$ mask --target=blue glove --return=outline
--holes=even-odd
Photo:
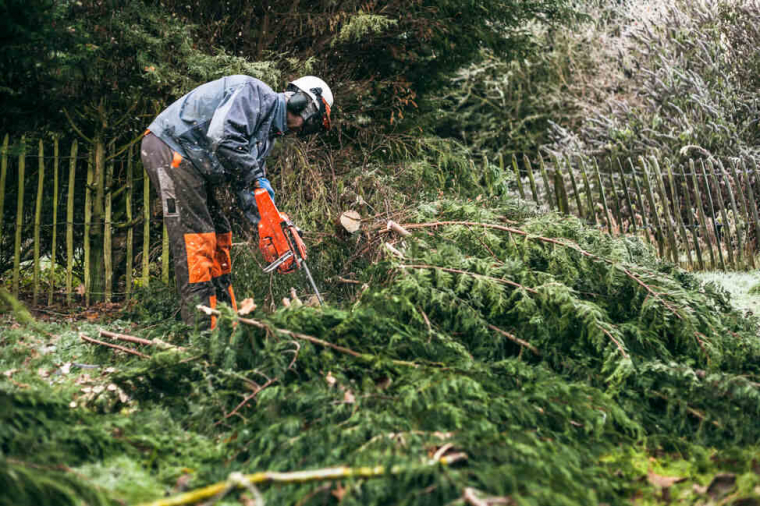
[[[270,182],[266,177],[261,177],[256,179],[257,186],[264,189],[268,192],[273,203],[275,202],[275,194]]]

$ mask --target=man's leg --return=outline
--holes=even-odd
[[[229,220],[212,194],[209,199],[209,210],[213,221],[216,234],[215,268],[212,280],[216,289],[217,300],[229,304],[233,309],[237,310],[236,301],[232,285],[231,274],[231,255],[232,235]]]
[[[216,307],[216,292],[212,280],[216,251],[216,235],[207,204],[208,198],[206,183],[188,160],[184,160],[156,136],[149,134],[142,141],[141,152],[143,163],[161,200],[164,219],[174,260],[176,282],[181,298],[181,312],[183,321],[192,325],[200,315],[194,306],[199,303],[212,307]],[[212,316],[210,324],[213,329],[216,319]]]

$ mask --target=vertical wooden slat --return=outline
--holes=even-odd
[[[713,230],[721,268],[724,272],[726,269],[722,249],[718,235],[716,222],[715,207],[713,201],[708,177],[704,162],[700,160],[701,171],[703,176],[709,211],[712,219]]]
[[[516,155],[514,153],[512,156],[512,164],[516,179],[521,199],[525,200],[525,194],[520,173],[517,161]],[[500,157],[500,164],[503,163],[501,154]]]
[[[662,173],[658,161],[653,155],[651,158],[653,167],[655,172],[653,176],[656,180],[658,193],[660,197],[663,210],[663,219],[665,220],[669,243],[671,251],[671,258],[674,264],[680,265],[680,257],[678,249],[674,227],[674,221],[671,216],[669,202],[665,189]]]
[[[90,233],[92,213],[92,186],[94,178],[94,165],[93,160],[94,154],[92,149],[88,155],[85,199],[84,222],[84,278],[85,300],[85,305],[89,307],[90,301],[91,282],[90,265]]]
[[[600,198],[605,214],[607,223],[608,233],[612,236],[612,221],[609,210],[602,180],[601,175],[598,164],[595,158],[592,158],[600,194]]]
[[[571,161],[570,161],[569,157],[565,157],[564,162],[567,168],[569,174],[572,187],[578,211],[578,216],[582,219],[585,217],[584,210],[582,205],[580,193],[575,178]]]
[[[614,180],[614,175],[611,169],[611,160],[608,159],[608,166],[610,167],[610,171],[607,173],[609,178],[610,183],[611,195],[611,199],[613,202],[613,212],[618,224],[619,230],[619,235],[625,234],[623,219],[620,206],[618,192]]]
[[[637,204],[639,208],[639,214],[642,219],[642,224],[646,241],[651,244],[652,241],[650,235],[649,223],[641,192],[641,188],[636,173],[635,167],[631,158],[628,158],[628,162],[636,193]]]
[[[38,181],[34,220],[34,227],[33,232],[34,236],[33,279],[33,305],[37,307],[40,284],[40,230],[44,184],[45,171],[44,156],[44,146],[41,138],[38,144]]]
[[[57,221],[58,202],[59,150],[59,141],[58,136],[54,136],[54,143],[53,178],[53,223],[50,262],[49,281],[48,306],[52,305],[53,301],[55,286],[56,256],[58,222]]]
[[[578,156],[578,165],[580,169],[584,185],[584,189],[586,194],[588,207],[589,211],[587,215],[587,222],[589,213],[591,216],[591,221],[596,227],[597,223],[595,205],[592,192],[590,183],[586,171],[585,162],[582,157]]]
[[[143,240],[142,263],[142,286],[147,287],[149,283],[149,263],[150,241],[150,181],[147,172],[143,168],[143,216],[144,220],[143,225]]]
[[[2,238],[4,219],[5,189],[6,183],[8,160],[9,135],[5,134],[2,146],[2,150],[0,162],[0,241]]]
[[[738,269],[744,269],[746,265],[743,258],[742,225],[742,221],[739,213],[734,194],[734,190],[726,177],[726,171],[721,161],[719,159],[717,162],[720,173],[720,180],[725,184],[731,207],[735,224],[737,243],[737,256],[736,261]],[[719,184],[717,188],[721,188]],[[728,226],[727,222],[724,226]]]
[[[632,230],[634,235],[638,235],[638,234],[635,216],[635,208],[631,200],[626,180],[624,171],[619,156],[616,160],[619,172],[622,187],[630,215]],[[611,168],[612,171],[612,165]]]
[[[744,193],[744,179],[737,172],[737,167],[740,163],[739,160],[735,160],[730,164],[732,177],[736,188],[735,193],[738,195],[742,213],[747,227],[743,227],[744,243],[749,261],[750,265],[754,268],[754,254],[749,249],[750,234],[752,229],[752,222],[753,222]],[[743,166],[742,171],[746,172],[746,170]]]
[[[683,166],[680,166],[680,174],[683,180],[684,186],[684,193],[686,200],[686,204],[689,220],[689,226],[691,230],[698,262],[700,270],[705,270],[705,265],[703,259],[697,231],[697,224],[694,219],[694,207],[692,203],[687,177]]]
[[[112,244],[112,191],[114,172],[114,160],[112,159],[105,165],[105,193],[104,197],[103,250],[104,282],[104,301],[107,303],[111,302],[113,285]],[[112,141],[109,148],[110,151],[113,155],[115,148],[115,141]]]
[[[657,242],[659,254],[661,258],[665,258],[665,250],[664,231],[660,222],[659,215],[652,190],[648,173],[646,162],[642,156],[638,156],[638,162],[642,169],[642,178],[644,182],[646,196],[650,206],[650,210],[656,232],[655,234],[655,238]]]
[[[552,194],[552,189],[549,180],[544,161],[543,156],[539,155],[539,166],[541,174],[545,187],[547,195],[547,202],[548,200],[550,210],[553,210],[554,208],[555,199]]]
[[[26,138],[22,135],[21,144],[21,152],[19,156],[18,183],[17,209],[16,220],[15,240],[14,247],[14,265],[12,283],[13,292],[14,296],[18,297],[19,291],[20,269],[21,247],[23,220],[25,167],[26,143]]]
[[[163,226],[162,241],[162,280],[165,285],[168,285],[170,277],[170,267],[169,256],[170,258],[168,233],[165,222]]]
[[[133,146],[130,146],[128,151],[127,158],[126,185],[125,204],[126,216],[129,226],[127,230],[126,249],[126,269],[125,284],[126,300],[129,301],[131,297],[133,268],[133,239],[134,230],[132,225],[133,213],[132,207],[133,191]]]
[[[709,238],[705,215],[703,207],[702,198],[700,192],[696,169],[693,159],[689,161],[689,163],[695,194],[696,204],[698,217],[703,236],[707,245],[711,261],[711,269],[718,269],[711,242]]]
[[[746,205],[744,209],[748,224],[746,237],[747,253],[750,258],[753,266],[755,254],[750,245],[751,230],[754,228],[755,232],[756,242],[760,239],[760,224],[756,216],[757,210],[751,183],[751,178],[744,159],[741,160],[742,167],[739,176],[736,178],[742,190],[740,194],[742,203]],[[745,190],[748,195],[745,200]],[[733,174],[737,176],[735,169]]]
[[[569,208],[569,200],[564,178],[562,172],[561,165],[556,157],[555,160],[554,183],[555,194],[557,197],[557,205],[558,209],[561,213],[568,214],[570,213]]]
[[[67,267],[66,270],[66,296],[68,305],[72,305],[73,295],[73,258],[74,254],[73,241],[74,202],[76,164],[78,153],[78,143],[75,139],[72,144],[69,165],[66,228]]]
[[[536,204],[540,205],[536,184],[533,172],[531,163],[527,155],[523,155],[523,159],[526,169],[528,173],[531,190],[533,198]]]
[[[751,179],[748,172],[747,175],[747,187],[750,198],[751,208],[756,230],[756,248],[760,243],[760,219],[758,216],[757,200],[755,197],[755,191],[751,183]],[[759,178],[756,164],[753,158],[751,165],[751,169],[755,179],[755,185],[760,184],[760,178]]]
[[[678,193],[670,161],[666,158],[666,166],[668,173],[669,182],[671,190],[672,199],[674,214],[680,233],[682,242],[685,248],[688,261],[689,269],[693,271],[694,265],[691,253],[691,246],[689,242],[688,235],[683,219]]]
[[[722,194],[722,190],[717,180],[715,173],[715,167],[712,160],[708,160],[709,175],[719,208],[720,216],[722,220],[722,230],[721,235],[724,240],[726,246],[728,259],[729,263],[733,268],[738,269],[739,267],[734,255],[731,238],[730,229],[726,208]],[[720,238],[716,238],[718,241],[719,246],[720,244]]]

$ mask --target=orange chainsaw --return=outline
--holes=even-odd
[[[266,189],[256,187],[254,195],[260,218],[258,225],[259,247],[265,260],[269,264],[262,270],[267,273],[276,270],[283,274],[291,273],[302,268],[314,291],[320,304],[324,303],[305,261],[307,257],[306,248],[299,231],[286,214],[279,212]]]

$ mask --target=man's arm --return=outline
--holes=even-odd
[[[212,148],[228,174],[232,176],[234,187],[242,190],[250,187],[254,180],[265,176],[264,168],[258,164],[258,147],[251,143],[263,119],[276,104],[277,95],[264,85],[249,83],[238,88],[215,112],[208,129],[207,135],[211,143]]]

